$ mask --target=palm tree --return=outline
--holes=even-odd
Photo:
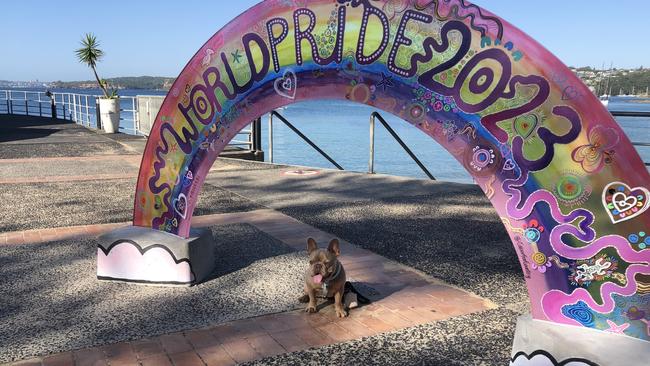
[[[81,41],[82,48],[76,50],[75,52],[79,61],[87,65],[92,69],[96,79],[106,98],[111,98],[106,88],[106,82],[101,80],[98,75],[96,69],[97,62],[99,62],[105,53],[99,48],[99,43],[96,38],[96,36],[91,33],[86,33],[85,36]]]

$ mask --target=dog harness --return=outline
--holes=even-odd
[[[342,266],[339,261],[338,263],[337,261],[337,268],[333,275],[329,276],[329,279],[325,280],[323,280],[322,287],[322,293],[321,297],[323,298],[327,298],[328,290],[328,284],[340,274]]]

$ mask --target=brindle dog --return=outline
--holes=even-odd
[[[305,283],[304,288],[305,294],[300,301],[309,302],[306,308],[306,312],[313,313],[317,312],[316,303],[317,294],[325,298],[334,298],[334,306],[338,317],[345,317],[349,314],[344,307],[343,301],[346,279],[346,275],[342,265],[338,259],[340,252],[340,244],[338,239],[332,239],[329,244],[327,250],[323,249],[319,249],[316,242],[313,238],[309,238],[307,242],[308,243],[309,265],[305,274]]]

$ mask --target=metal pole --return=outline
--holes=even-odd
[[[251,127],[250,131],[247,135],[247,139],[248,145],[249,150],[253,151],[255,150],[255,146],[253,136],[255,132],[254,130],[255,128],[255,121],[252,121],[251,123]]]
[[[76,124],[78,120],[77,115],[76,97],[76,95],[74,94],[72,94],[73,100],[73,105],[72,103],[73,111],[73,120]]]
[[[132,99],[133,116],[134,124],[133,126],[134,130],[134,134],[137,134],[138,128],[138,113],[136,107],[136,101],[135,97],[130,98]]]
[[[51,107],[51,115],[53,119],[56,119],[57,117],[57,109],[56,104],[55,95],[52,95],[50,99]]]
[[[95,97],[96,113],[96,128],[98,129],[102,129],[101,116],[100,111],[100,107],[99,98]]]
[[[78,99],[77,107],[78,107],[79,112],[78,114],[81,125],[84,125],[83,110],[83,100],[82,95],[79,94],[77,97]]]
[[[12,93],[10,90],[8,93],[9,97],[8,98],[8,106],[9,114],[13,114],[13,106]]]
[[[135,128],[134,134],[138,134],[140,130],[141,123],[140,118],[140,113],[139,109],[140,103],[136,103],[138,96],[137,96],[133,98],[134,111],[134,116],[135,120],[134,124],[135,124],[134,128]],[[137,106],[137,111],[136,109]]]
[[[90,121],[89,106],[88,95],[85,96],[86,112],[87,126],[90,127]]]
[[[273,110],[269,115],[269,162],[273,164],[273,114]]]
[[[256,151],[260,151],[262,150],[261,145],[261,117],[256,119],[255,119],[252,124],[252,132],[251,139],[252,149]]]
[[[29,109],[27,96],[27,92],[24,92],[25,106],[26,115],[29,115]]]
[[[261,138],[262,133],[261,128],[261,117],[257,117],[252,123],[251,134],[249,134],[249,137],[254,156],[255,156],[256,160],[263,161],[264,159],[264,155],[261,142],[262,136]]]
[[[42,108],[41,93],[38,93],[38,100],[39,112],[39,116],[42,117]]]
[[[378,112],[374,112],[371,114],[371,118],[377,118],[382,124],[386,129],[407,153],[416,163],[421,169],[431,180],[436,180],[426,168],[414,154],[406,145],[396,133],[388,124]]]
[[[306,142],[339,170],[345,170],[337,163],[327,154],[316,145],[308,138],[289,122],[288,120],[278,113],[274,111],[270,112],[276,115],[282,122]]]
[[[257,133],[255,137],[256,137],[256,141],[257,149],[258,151],[263,152],[262,143],[262,134],[261,121],[261,117],[259,117],[256,121],[256,129]]]
[[[374,174],[374,167],[375,145],[375,120],[374,115],[371,114],[370,121],[370,141],[369,154],[368,173],[370,174]]]

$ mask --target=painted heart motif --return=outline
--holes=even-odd
[[[612,197],[612,203],[615,209],[621,212],[624,212],[632,209],[637,206],[638,200],[635,196],[627,196],[623,193],[617,191]]]
[[[291,99],[295,99],[297,88],[297,78],[294,72],[290,70],[286,70],[282,77],[275,80],[274,84],[274,88],[277,94],[284,97]]]
[[[504,164],[503,169],[503,170],[510,171],[514,169],[515,167],[515,165],[512,159],[507,159]]]
[[[517,134],[525,139],[531,136],[534,131],[535,131],[537,127],[539,122],[537,116],[533,114],[528,115],[516,118],[513,125],[514,129]]]
[[[607,185],[603,192],[603,203],[613,223],[615,224],[637,217],[646,211],[650,206],[649,197],[650,199],[650,191],[643,187],[630,188],[627,184],[619,182],[614,182]]]
[[[180,193],[178,198],[175,198],[172,203],[174,209],[176,213],[177,213],[184,219],[186,218],[187,210],[187,198],[184,193]]]

